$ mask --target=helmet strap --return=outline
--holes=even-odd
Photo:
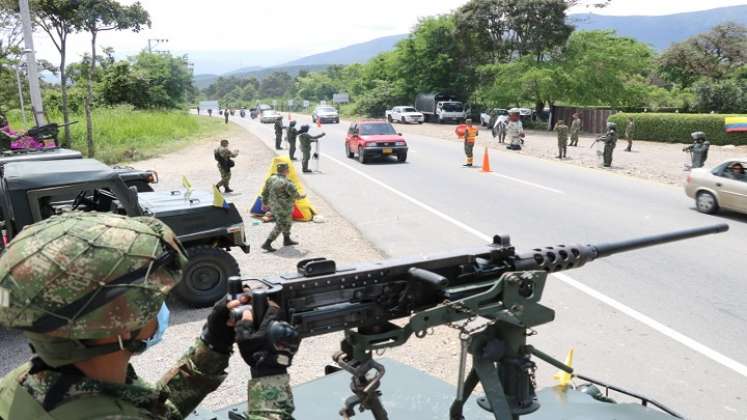
[[[136,355],[145,351],[147,345],[144,340],[136,339],[123,340],[119,335],[116,342],[104,344],[92,344],[86,340],[70,339],[29,332],[25,334],[30,343],[32,351],[48,365],[55,368],[80,362],[100,356],[121,351],[128,351]],[[133,332],[133,337],[137,337],[139,330]]]

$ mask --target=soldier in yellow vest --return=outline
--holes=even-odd
[[[479,133],[479,129],[473,126],[471,119],[466,119],[466,127],[464,131],[464,147],[466,158],[466,163],[462,166],[467,167],[473,167],[473,151],[476,140]]]

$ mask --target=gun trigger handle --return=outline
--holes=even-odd
[[[442,289],[448,286],[448,279],[441,275],[434,272],[419,268],[415,267],[411,267],[408,271],[412,278],[423,282],[429,284],[438,289]]]

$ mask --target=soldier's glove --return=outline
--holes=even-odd
[[[242,358],[250,367],[253,378],[283,374],[287,373],[287,368],[291,365],[293,357],[298,350],[301,340],[295,328],[286,322],[276,320],[279,311],[277,307],[270,305],[258,328],[255,328],[255,321],[241,320],[236,325],[236,339]]]
[[[203,327],[201,335],[201,339],[207,344],[210,349],[223,354],[231,354],[234,341],[235,341],[235,332],[233,328],[228,326],[227,323],[230,317],[230,311],[227,306],[228,300],[227,296],[216,302],[206,322]]]
[[[318,153],[314,153],[313,156],[314,159],[319,159],[319,157]]]

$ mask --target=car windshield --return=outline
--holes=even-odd
[[[331,107],[325,107],[323,108],[318,108],[317,112],[326,112],[330,113],[335,112],[337,111],[333,108]]]
[[[497,109],[496,111],[497,115],[508,115],[508,111],[504,109]]]
[[[447,112],[462,112],[463,110],[463,105],[460,103],[447,103],[443,104],[442,109]]]
[[[417,110],[415,108],[411,107],[404,107],[406,108],[402,108],[402,112],[417,112]]]
[[[371,135],[392,135],[396,134],[396,131],[391,124],[385,123],[375,123],[373,124],[362,124],[359,129],[360,135],[364,136]]]

